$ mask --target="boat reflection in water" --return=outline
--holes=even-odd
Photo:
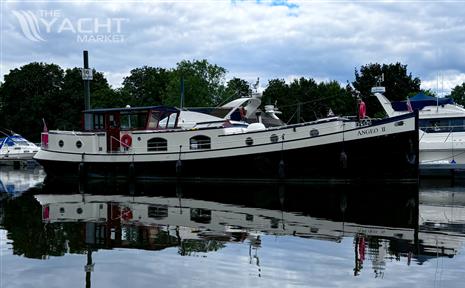
[[[0,193],[7,193],[12,195],[16,195],[25,191],[35,186],[40,184],[44,181],[45,175],[44,171],[38,167],[17,169],[11,166],[0,166]]]
[[[123,248],[149,250],[174,249],[181,256],[200,256],[219,252],[234,242],[248,245],[248,262],[256,266],[257,275],[261,276],[260,252],[270,241],[262,241],[271,235],[278,237],[304,238],[341,243],[348,238],[353,238],[352,267],[350,273],[357,276],[370,268],[376,277],[383,277],[387,262],[398,261],[421,264],[438,257],[454,257],[462,247],[465,239],[464,218],[448,224],[444,221],[442,204],[435,202],[432,195],[420,199],[417,185],[382,184],[346,185],[251,184],[223,183],[139,182],[135,183],[95,181],[84,184],[56,182],[46,183],[42,189],[25,194],[9,203],[10,222],[5,221],[4,227],[8,230],[15,254],[36,258],[44,258],[72,253],[87,254],[86,279],[88,286],[94,266],[92,254],[101,249]],[[27,216],[16,211],[19,206],[27,207],[30,212]],[[460,208],[455,214],[465,216]],[[29,239],[20,233],[31,235],[34,239]]]
[[[42,218],[44,222],[58,225],[72,223],[76,231],[80,231],[82,246],[89,245],[94,249],[119,247],[158,250],[170,247],[178,247],[178,254],[189,255],[193,253],[214,251],[223,248],[225,242],[247,242],[250,246],[250,260],[259,263],[256,254],[261,245],[261,235],[286,235],[340,242],[345,237],[354,237],[355,254],[354,274],[359,274],[367,254],[371,254],[374,269],[380,274],[383,269],[383,257],[393,253],[399,256],[411,257],[416,252],[418,212],[417,186],[351,186],[349,192],[346,186],[272,185],[261,184],[253,185],[228,185],[217,183],[204,184],[194,183],[137,183],[135,187],[125,183],[110,185],[104,182],[86,185],[85,193],[79,193],[76,186],[71,194],[64,194],[59,191],[71,191],[73,187],[65,188],[62,183],[55,187],[50,185],[44,189],[44,193],[34,196],[42,207]],[[135,188],[133,193],[124,193]],[[388,251],[396,246],[395,251]]]
[[[0,166],[0,226],[4,221],[4,204],[8,199],[14,197],[18,197],[22,193],[36,186],[41,185],[45,177],[45,173],[40,169],[36,167],[32,169],[23,168],[19,169],[16,169],[12,166]]]

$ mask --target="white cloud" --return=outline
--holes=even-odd
[[[399,61],[408,65],[410,73],[421,78],[426,88],[434,80],[436,71],[450,71],[456,75],[456,81],[461,81],[461,74],[465,73],[465,60],[463,46],[465,39],[465,21],[462,16],[465,8],[461,3],[380,2],[334,1],[289,1],[292,5],[274,5],[272,1],[232,1],[167,1],[135,3],[90,1],[86,3],[4,3],[4,23],[2,27],[3,47],[3,65],[12,66],[33,61],[53,62],[65,67],[82,66],[81,51],[88,48],[92,66],[112,76],[110,82],[117,87],[131,69],[145,65],[169,68],[184,59],[206,59],[229,70],[228,78],[246,76],[246,80],[253,81],[259,76],[262,84],[273,78],[289,79],[302,76],[325,80],[354,81],[354,68],[373,62],[390,63]],[[114,19],[125,18],[121,25],[123,41],[115,43],[77,43],[75,34],[68,32],[45,34],[47,42],[38,43],[25,39],[11,10],[30,10],[36,12],[42,10],[59,10],[62,18],[68,18],[73,25],[82,18]]]
[[[460,85],[465,82],[465,73],[455,70],[450,70],[446,71],[440,71],[435,75],[431,75],[432,80],[422,81],[422,89],[429,89],[434,92],[438,95],[442,97],[450,94],[451,91],[455,86]]]

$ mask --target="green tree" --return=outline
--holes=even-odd
[[[119,92],[119,98],[128,102],[127,104],[134,106],[147,106],[160,105],[167,101],[167,92],[172,76],[172,71],[163,68],[143,66],[143,67],[131,70],[130,75],[124,78],[123,85]]]
[[[80,68],[72,68],[65,71],[63,82],[60,92],[61,96],[60,107],[60,111],[66,111],[66,113],[58,113],[55,120],[56,126],[50,127],[54,129],[71,130],[76,130],[80,129],[81,115],[84,108],[84,87]],[[120,107],[120,105],[114,105],[117,101],[117,97],[108,97],[116,93],[111,88],[103,74],[94,70],[93,73],[93,79],[90,84],[91,104],[91,108],[99,108]]]
[[[461,105],[465,105],[465,82],[460,85],[458,85],[453,88],[449,97],[453,99],[456,103]]]
[[[252,90],[249,83],[246,81],[242,79],[234,77],[230,80],[227,83],[226,87],[225,92],[227,96],[233,98],[237,98],[251,95],[252,94]]]
[[[81,113],[84,108],[84,91],[80,68],[68,69],[64,72],[58,65],[41,63],[30,63],[19,68],[11,70],[9,74],[5,75],[5,82],[0,88],[0,100],[2,104],[2,126],[16,132],[33,141],[39,141],[44,119],[49,129],[75,130],[80,129]],[[119,98],[108,96],[116,94],[109,85],[103,74],[94,71],[94,78],[90,85],[92,105],[103,105],[99,107],[115,107],[115,101]]]
[[[380,84],[386,88],[385,96],[392,101],[398,101],[405,100],[408,95],[413,92],[419,92],[421,82],[418,77],[413,78],[411,73],[407,73],[407,65],[402,65],[401,63],[391,64],[385,64],[371,63],[360,67],[360,70],[355,69],[355,81],[351,83],[355,89],[360,93],[360,97],[367,103],[367,113],[372,116],[380,112],[382,109],[379,103],[374,97],[370,97],[371,93],[371,88]],[[379,83],[383,74],[384,74],[384,81]]]
[[[320,98],[325,99],[326,106],[327,110],[323,111],[328,113],[330,108],[335,115],[342,115],[346,116],[355,115],[356,111],[356,100],[353,96],[349,87],[343,87],[336,81],[331,81],[326,83],[322,82],[318,85]]]
[[[263,92],[262,99],[262,103],[267,104],[273,104],[277,106],[283,114],[279,117],[285,122],[292,116],[293,110],[290,105],[295,103],[295,99],[290,99],[290,90],[289,86],[284,79],[273,79],[268,81],[268,84],[266,88]]]
[[[194,255],[197,253],[205,253],[217,251],[225,247],[225,245],[223,242],[216,240],[193,239],[192,239],[186,239],[181,241],[178,249],[178,253],[182,256],[189,256]]]
[[[42,119],[48,119],[48,124],[52,127],[56,125],[56,115],[63,113],[60,109],[61,97],[61,89],[63,82],[64,72],[60,67],[54,64],[47,64],[34,62],[12,70],[8,74],[4,76],[4,83],[1,87],[0,96],[3,107],[2,114],[4,118],[2,124],[3,127],[14,131],[33,141],[38,141],[43,127]]]
[[[296,79],[288,85],[283,79],[278,79],[270,80],[268,85],[263,94],[263,103],[277,103],[278,108],[282,111],[281,119],[286,122],[291,123],[314,120],[318,118],[322,118],[327,116],[330,109],[337,115],[354,115],[355,100],[349,90],[340,86],[339,82],[333,81],[327,83],[323,82],[317,83],[312,79],[301,78]]]
[[[0,94],[0,123],[5,123],[3,108],[3,99],[2,94]],[[0,93],[3,93],[2,90],[3,82],[0,82]]]
[[[169,96],[167,100],[164,104],[175,106],[179,106],[180,101],[181,79],[184,79],[184,106],[189,107],[215,106],[221,103],[226,98],[225,91],[224,80],[226,72],[226,69],[217,65],[208,63],[208,61],[204,59],[205,60],[196,60],[192,61],[184,60],[178,63],[176,69],[173,70],[173,74],[168,91]]]

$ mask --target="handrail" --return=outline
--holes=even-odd
[[[449,133],[444,141],[445,144],[451,134],[453,130],[453,128],[452,126],[449,132]]]
[[[117,152],[115,151],[113,151],[112,143],[111,139],[112,141],[113,139],[119,142],[120,143],[120,147],[123,147],[128,149],[124,151],[117,151],[119,152],[124,152],[128,151],[133,148],[132,147],[120,141],[121,140],[113,136],[110,136],[110,153]]]

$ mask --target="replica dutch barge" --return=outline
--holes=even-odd
[[[411,113],[385,119],[367,121],[346,117],[330,117],[311,122],[289,125],[265,125],[264,118],[272,119],[276,124],[279,119],[268,107],[260,114],[256,98],[240,98],[218,110],[210,110],[208,114],[200,109],[194,110],[181,109],[161,106],[87,110],[83,112],[83,131],[66,131],[52,130],[42,133],[42,148],[34,157],[44,168],[47,174],[57,176],[68,175],[94,177],[177,177],[255,179],[298,179],[302,180],[317,179],[397,179],[418,181],[418,114]]]

